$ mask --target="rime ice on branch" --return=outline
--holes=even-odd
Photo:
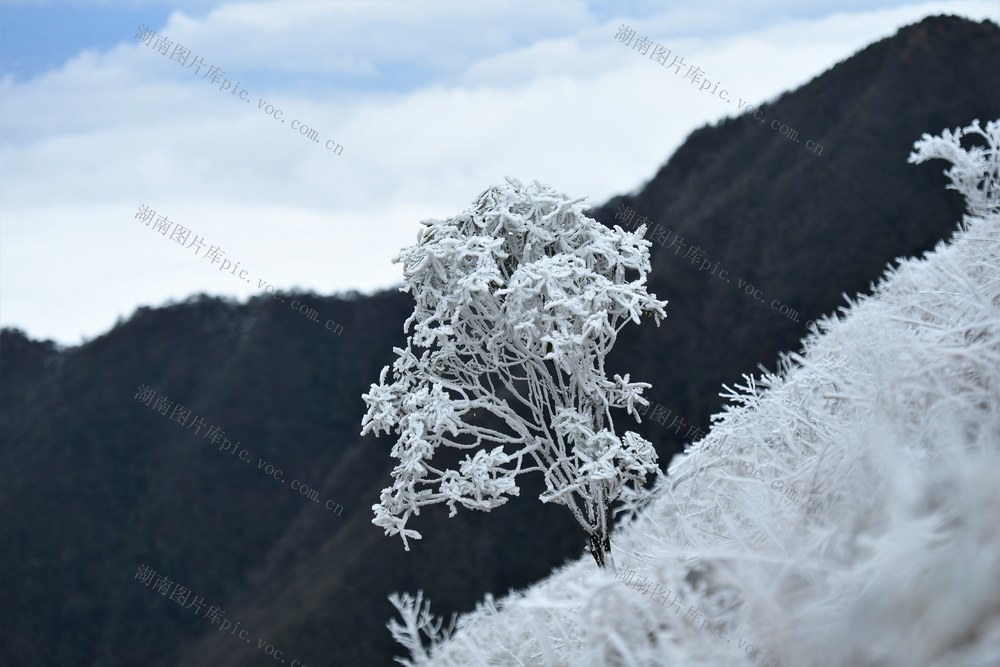
[[[643,239],[645,226],[631,232],[607,228],[583,214],[583,199],[572,200],[537,182],[529,187],[509,178],[507,183],[487,189],[470,209],[451,219],[424,221],[415,245],[404,249],[394,261],[404,264],[404,288],[415,298],[415,309],[404,325],[408,347],[396,348],[391,383],[388,365],[364,399],[368,406],[361,433],[398,433],[391,455],[398,459],[392,488],[383,489],[373,522],[389,535],[418,539],[422,536],[405,525],[424,506],[446,502],[454,516],[457,505],[488,512],[519,493],[516,476],[531,471],[542,472],[547,487],[539,500],[566,505],[589,536],[592,554],[600,567],[610,566],[610,508],[628,482],[640,487],[648,473],[658,472],[655,449],[635,432],[616,435],[611,409],[622,409],[641,422],[636,407],[649,404],[641,395],[649,383],[631,382],[628,374],[608,380],[603,363],[625,323],[650,314],[659,325],[665,304],[646,291],[650,243]],[[430,461],[440,446],[469,451],[457,470],[437,467]],[[476,414],[490,414],[500,427],[484,426]]]
[[[921,163],[934,158],[948,160],[953,165],[944,172],[951,182],[947,187],[961,193],[966,200],[969,215],[983,217],[1000,212],[1000,120],[988,121],[985,129],[981,128],[977,118],[969,126],[952,131],[944,130],[939,138],[925,133],[914,145],[914,151],[907,160],[911,163]],[[970,146],[968,150],[962,147],[961,139],[979,136],[986,145]]]

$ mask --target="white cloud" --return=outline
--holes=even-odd
[[[648,179],[692,129],[736,110],[618,43],[612,37],[621,20],[599,21],[580,3],[299,3],[226,5],[197,20],[176,12],[162,31],[237,77],[252,99],[244,103],[125,35],[121,45],[105,53],[84,53],[59,70],[23,83],[0,82],[0,260],[0,322],[69,343],[100,333],[139,304],[156,304],[200,290],[243,297],[258,290],[222,273],[132,219],[140,204],[147,204],[220,246],[254,275],[285,289],[296,285],[323,291],[388,287],[399,278],[399,267],[389,262],[401,245],[412,243],[420,218],[457,214],[484,188],[506,176],[542,180],[574,196],[589,195],[595,205]],[[697,33],[697,21],[711,17],[689,9],[633,20],[634,27],[724,82],[732,93],[756,103],[803,82],[869,43],[944,7],[979,18],[992,10],[990,2],[941,3],[785,22],[745,34]],[[414,90],[329,84],[330,76],[387,76],[402,67],[422,67],[432,81]],[[282,109],[285,124],[256,109],[260,97]],[[290,129],[292,119],[318,130],[318,145]],[[339,158],[322,147],[328,138],[344,145]],[[782,119],[808,134],[808,119]]]

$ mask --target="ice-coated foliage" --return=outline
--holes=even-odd
[[[508,179],[507,183],[486,189],[470,209],[450,219],[424,221],[415,245],[403,249],[395,261],[404,264],[404,288],[414,296],[415,309],[404,325],[408,347],[397,349],[390,381],[388,365],[364,399],[368,406],[361,433],[398,433],[392,454],[400,462],[393,471],[394,484],[383,491],[372,522],[404,540],[422,537],[406,523],[423,506],[446,502],[453,516],[458,506],[490,512],[518,493],[517,475],[532,471],[542,472],[546,488],[540,500],[566,505],[589,536],[597,564],[604,565],[612,504],[628,482],[641,485],[647,474],[657,471],[654,447],[632,431],[617,436],[611,410],[621,409],[639,419],[636,407],[648,404],[641,394],[650,384],[631,381],[629,375],[607,378],[604,361],[622,327],[649,314],[659,324],[665,304],[646,292],[650,243],[643,239],[644,227],[632,232],[607,228],[583,214],[583,200],[568,198],[539,183],[530,186]],[[468,451],[455,470],[431,461],[442,447]],[[477,416],[491,414],[490,427]]]
[[[448,639],[454,631],[455,617],[453,616],[450,625],[444,626],[444,621],[430,614],[430,601],[424,601],[422,591],[418,591],[417,596],[390,594],[389,599],[403,620],[403,624],[393,619],[386,623],[393,639],[408,649],[416,662],[403,659],[397,659],[401,664],[411,667],[429,658],[429,651],[424,646],[421,633],[427,637],[430,650]]]
[[[1000,150],[1000,121],[987,122],[986,129],[981,128],[977,118],[967,127],[952,131],[944,130],[939,138],[925,134],[914,145],[915,150],[909,157],[909,163],[921,163],[931,159],[943,159],[951,162],[951,167],[945,172],[951,182],[948,187],[959,191],[965,198],[968,211],[972,215],[982,217],[1000,211],[1000,160],[997,155]],[[967,150],[962,147],[961,139],[981,137],[985,145],[972,145]]]
[[[888,271],[872,295],[854,299],[805,338],[803,353],[784,356],[777,372],[751,378],[730,391],[731,405],[714,417],[711,432],[673,461],[633,520],[615,532],[615,555],[622,567],[618,577],[577,560],[534,586],[459,618],[454,638],[436,647],[420,665],[529,665],[566,666],[630,665],[838,667],[986,667],[1000,664],[1000,358],[1000,217],[996,187],[973,187],[976,175],[996,174],[997,153],[957,150],[948,132],[945,139],[918,141],[917,158],[948,157],[957,167],[947,172],[969,201],[970,212],[950,242]],[[986,132],[996,138],[996,122]]]

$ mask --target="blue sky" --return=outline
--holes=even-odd
[[[540,180],[595,203],[638,187],[654,173],[692,130],[737,111],[691,87],[612,39],[622,22],[682,55],[739,96],[756,104],[798,86],[867,45],[931,14],[948,13],[998,20],[998,4],[992,1],[890,2],[773,0],[754,4],[733,0],[704,3],[464,0],[228,2],[0,2],[0,324],[72,345],[101,334],[140,305],[157,305],[201,291],[243,299],[260,291],[261,279],[281,289],[304,288],[323,293],[391,287],[401,275],[391,260],[400,247],[413,241],[420,219],[457,215],[483,189],[507,176]],[[143,204],[196,234],[250,271],[251,281],[240,280],[134,218]],[[194,52],[247,92],[242,100],[133,38],[142,24]],[[809,118],[783,119],[810,137]],[[316,142],[292,129],[300,123],[316,131]]]
[[[61,66],[85,49],[107,50],[122,41],[122,37],[144,22],[163,25],[172,10],[165,5],[135,7],[66,3],[56,6],[52,4],[15,4],[5,3],[0,6],[0,77],[10,75],[20,82]]]

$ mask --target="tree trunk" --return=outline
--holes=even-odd
[[[611,520],[610,504],[604,507],[604,521],[603,526],[599,525],[597,530],[589,534],[589,546],[591,553],[599,567],[603,569],[609,569],[612,574],[616,573],[616,569],[612,555],[610,542]]]

